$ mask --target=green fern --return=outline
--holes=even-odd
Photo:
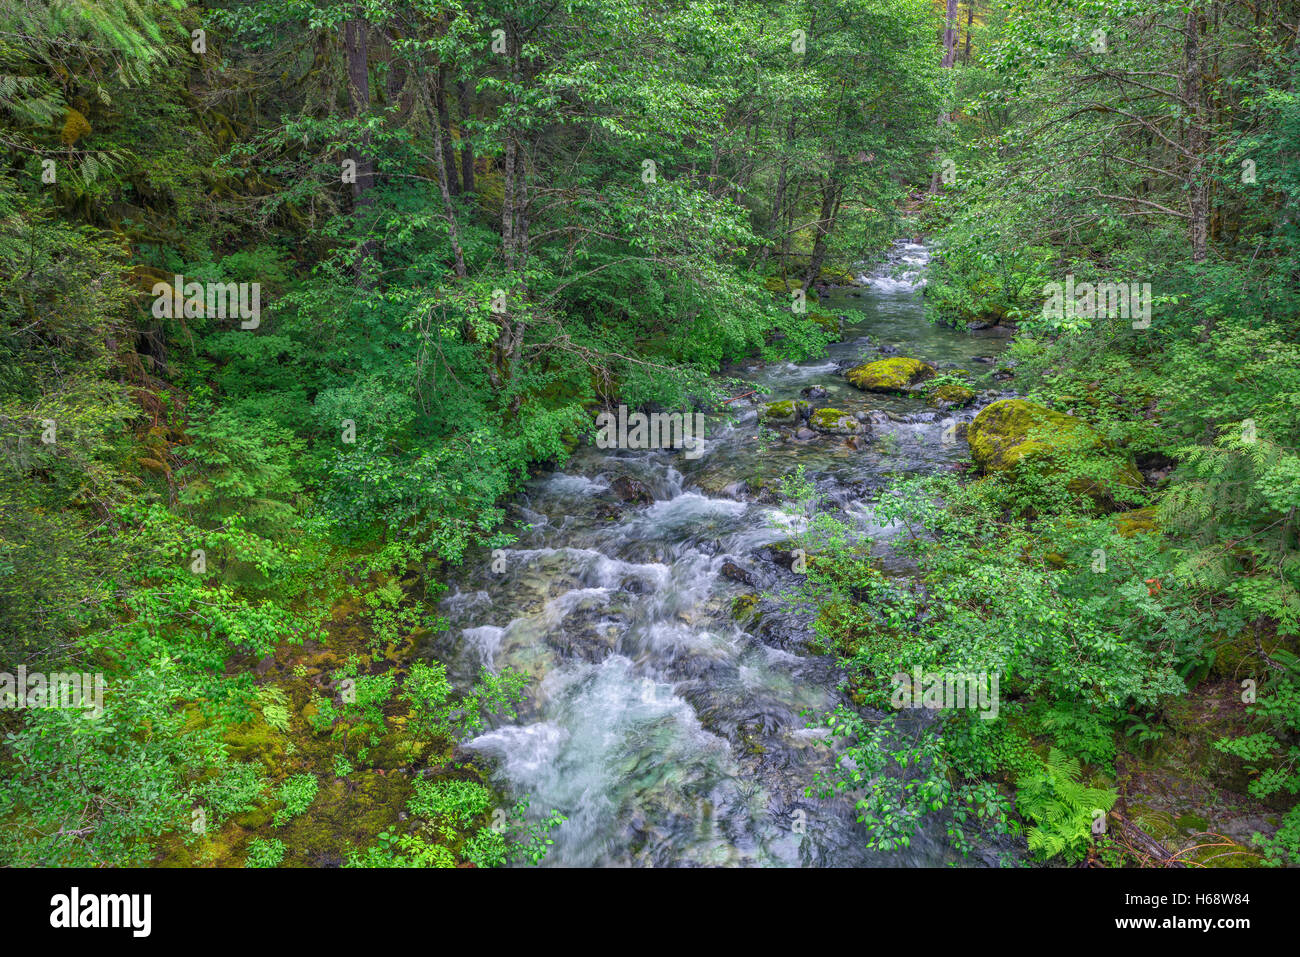
[[[281,732],[288,732],[290,728],[291,716],[288,706],[288,698],[282,690],[272,685],[268,685],[258,689],[257,696],[264,720],[272,728]]]
[[[1034,824],[1026,831],[1030,852],[1043,858],[1062,856],[1072,861],[1082,858],[1092,837],[1093,824],[1098,812],[1108,812],[1118,797],[1113,790],[1090,787],[1080,782],[1080,766],[1077,759],[1053,749],[1043,767],[1018,779],[1017,804],[1020,814]]]

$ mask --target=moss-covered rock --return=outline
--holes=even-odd
[[[732,603],[731,609],[732,617],[739,621],[745,620],[753,613],[760,600],[760,596],[755,593],[749,593],[735,597]]]
[[[933,389],[929,392],[926,403],[932,407],[944,409],[965,407],[977,397],[975,391],[965,386],[957,384],[947,384]]]
[[[788,278],[783,280],[780,276],[768,276],[764,281],[764,285],[770,292],[787,296],[796,289],[803,289],[803,279]],[[807,292],[807,301],[816,302],[818,298],[814,290],[810,288]]]
[[[1158,531],[1154,506],[1120,513],[1113,517],[1118,533],[1125,537],[1131,537],[1137,534],[1153,533]]]
[[[829,408],[815,410],[809,417],[809,427],[822,434],[841,435],[855,435],[862,431],[862,426],[853,416],[845,411]]]
[[[809,404],[801,400],[783,400],[768,403],[759,410],[759,418],[768,421],[778,421],[793,422],[803,417],[809,408]]]
[[[934,376],[936,372],[932,366],[913,358],[896,357],[872,362],[851,369],[846,374],[849,382],[856,387],[865,391],[893,393],[909,391],[912,387]]]
[[[973,459],[985,474],[1005,472],[1026,458],[1045,459],[1068,453],[1105,453],[1106,445],[1102,438],[1081,419],[1022,399],[1006,399],[994,402],[980,411],[968,428],[967,437]],[[1115,486],[1137,488],[1142,485],[1142,478],[1131,458],[1097,455],[1085,474],[1073,474],[1066,485],[1073,494],[1090,497],[1101,507],[1113,508],[1112,492]]]
[[[967,436],[973,458],[984,472],[1006,471],[1026,457],[1070,450],[1100,448],[1101,440],[1082,420],[1022,399],[1004,399],[992,403],[981,411],[970,424]]]

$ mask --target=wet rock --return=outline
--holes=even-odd
[[[789,541],[784,541],[770,544],[761,549],[759,553],[761,557],[786,570],[790,570],[798,557],[795,553],[800,550],[798,545]]]
[[[794,437],[799,440],[806,441],[816,437],[817,433],[806,427],[801,427],[795,432]]]
[[[755,587],[755,581],[752,573],[733,561],[728,560],[723,563],[720,570],[720,574],[727,579],[741,583],[751,587]]]
[[[619,476],[610,483],[611,488],[621,501],[630,504],[648,504],[654,502],[654,497],[651,491],[642,481],[626,476]]]
[[[824,398],[829,394],[824,386],[816,385],[804,387],[800,390],[800,394],[806,398],[811,399],[819,399]]]
[[[750,493],[749,484],[746,480],[740,480],[729,484],[721,489],[721,495],[725,497],[740,501],[746,500]]]
[[[976,356],[971,359],[972,362],[984,364],[994,364],[998,361],[996,356]]]

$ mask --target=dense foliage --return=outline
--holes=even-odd
[[[42,707],[0,710],[0,861],[28,865],[215,864],[481,867],[540,860],[561,812],[502,803],[454,747],[520,703],[525,677],[488,671],[461,689],[419,647],[433,631],[443,569],[510,540],[501,505],[532,468],[564,461],[606,405],[713,408],[723,395],[717,369],[746,355],[799,360],[820,354],[833,330],[815,310],[816,287],[909,229],[933,234],[939,254],[926,300],[937,322],[1016,322],[1017,389],[1088,421],[1104,445],[973,482],[952,476],[896,484],[877,510],[912,530],[917,580],[885,577],[844,526],[824,517],[809,531],[818,630],[845,661],[859,706],[825,717],[850,757],[812,791],[854,790],[872,847],[905,845],[923,814],[942,812],[963,851],[982,833],[1026,829],[1031,852],[1074,860],[1095,852],[1095,810],[1110,811],[1119,761],[1167,732],[1170,704],[1216,682],[1253,691],[1214,743],[1285,822],[1257,843],[1268,863],[1300,863],[1300,524],[1300,132],[1294,2],[968,1],[966,18],[927,0],[609,0],[543,5],[505,0],[133,0],[129,3],[29,0],[0,11],[0,671],[103,675],[102,715]],[[935,728],[866,710],[888,705],[890,675],[915,668],[1001,674],[1004,702],[997,720],[953,713]],[[1044,286],[1067,279],[1150,284],[1151,319],[1044,312]],[[1116,479],[1117,454],[1161,476],[1138,487]],[[244,284],[218,312],[212,288]]]

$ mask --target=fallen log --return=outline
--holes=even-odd
[[[1112,809],[1108,815],[1108,820],[1113,824],[1112,833],[1117,843],[1140,856],[1146,856],[1158,866],[1184,868],[1185,863],[1118,810]]]

